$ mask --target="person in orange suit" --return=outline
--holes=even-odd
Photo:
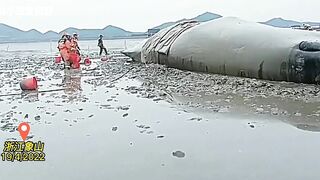
[[[66,33],[64,33],[62,37],[59,41],[58,44],[58,48],[63,59],[65,63],[65,66],[70,66],[75,69],[78,69],[80,66],[80,56],[77,52],[77,41],[75,41],[75,39]]]

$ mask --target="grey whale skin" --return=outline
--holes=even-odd
[[[199,23],[195,21],[182,22],[162,30],[136,47],[122,52],[136,61],[140,61],[144,63],[155,63],[164,64],[170,67],[186,70],[228,75],[270,80],[281,81],[289,81],[301,83],[320,83],[320,33],[308,31],[290,29],[278,28],[252,22],[249,22],[232,17],[224,17],[204,23]]]

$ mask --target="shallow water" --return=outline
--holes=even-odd
[[[300,89],[308,86],[285,83],[268,82],[275,88],[271,93],[263,87],[250,86],[253,84],[266,82],[256,80],[240,86],[232,92],[228,84],[243,80],[229,77],[198,74],[149,65],[148,66],[125,62],[115,50],[113,60],[105,63],[95,60],[93,65],[80,72],[62,70],[61,66],[53,64],[49,50],[30,54],[20,49],[20,55],[15,52],[5,52],[11,55],[1,61],[0,77],[1,95],[12,93],[20,94],[15,96],[0,96],[0,150],[6,140],[21,140],[16,127],[21,121],[27,121],[31,124],[30,141],[45,141],[46,162],[0,162],[1,179],[15,179],[25,176],[29,179],[160,179],[267,179],[318,179],[320,163],[318,156],[320,149],[319,136],[320,123],[317,114],[320,108],[318,95],[307,94],[302,96]],[[39,78],[39,91],[51,89],[66,89],[46,93],[36,92],[21,94],[19,83],[22,78],[33,74]],[[291,88],[302,97],[296,98],[288,93],[277,97],[277,92],[288,91],[284,87]],[[226,78],[227,86],[219,82]],[[12,66],[17,69],[11,71]],[[313,86],[308,89],[318,88]]]

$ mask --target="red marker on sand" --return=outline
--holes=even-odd
[[[24,122],[20,124],[18,128],[18,130],[20,134],[21,138],[22,136],[23,141],[25,141],[27,137],[30,130],[30,127],[28,123]]]

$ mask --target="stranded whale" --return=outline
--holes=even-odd
[[[234,17],[224,17],[204,23],[193,21],[181,22],[175,25],[162,30],[133,49],[129,49],[123,52],[126,55],[137,61],[164,64],[170,67],[187,70],[220,74],[270,80],[299,82],[304,83],[316,83],[320,82],[320,32],[314,32],[290,29],[278,28],[252,22],[248,22]]]

